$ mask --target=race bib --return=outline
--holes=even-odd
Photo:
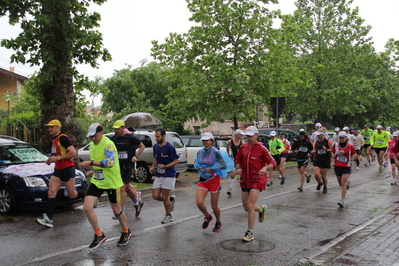
[[[308,151],[307,147],[303,146],[300,146],[299,149],[300,152],[307,152]]]
[[[118,158],[121,159],[127,159],[128,157],[128,153],[125,151],[122,151],[118,152]]]
[[[365,136],[364,139],[370,139],[370,136]]]
[[[56,154],[57,150],[56,152],[56,146],[52,145],[51,148],[51,154]]]
[[[385,142],[382,140],[377,140],[377,144],[383,144]]]
[[[103,170],[101,169],[94,169],[94,173],[93,178],[97,180],[104,180]]]
[[[338,155],[337,157],[337,161],[345,163],[349,160],[348,159],[346,156]]]
[[[157,167],[157,173],[162,175],[166,173],[165,169],[160,169],[162,168]]]
[[[326,150],[322,149],[318,149],[317,152],[319,154],[326,154]]]

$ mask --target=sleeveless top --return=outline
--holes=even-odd
[[[67,135],[63,134],[59,134],[58,136],[54,138],[52,142],[51,153],[54,156],[59,156],[65,154],[66,154],[67,150],[68,147],[65,148],[61,143],[60,141],[60,137],[63,136],[69,139],[69,138]],[[55,162],[55,169],[59,170],[67,168],[75,165],[71,158],[67,159],[63,159]]]
[[[242,141],[241,139],[239,145],[235,145],[233,139],[231,141],[231,148],[233,156],[234,160],[235,159],[239,149],[242,145]]]

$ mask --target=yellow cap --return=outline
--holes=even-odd
[[[55,119],[56,120],[52,120],[47,124],[44,126],[56,126],[61,127],[61,125],[60,121]]]
[[[123,126],[125,126],[125,125],[124,121],[120,120],[119,120],[115,121],[115,122],[113,126],[113,128],[117,129]]]

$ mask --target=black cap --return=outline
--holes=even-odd
[[[306,133],[304,131],[300,131],[302,132],[299,132],[299,136],[306,136]]]

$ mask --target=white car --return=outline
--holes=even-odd
[[[137,167],[138,173],[133,176],[136,182],[143,183],[152,183],[152,175],[149,170],[152,164],[154,158],[153,153],[153,146],[156,142],[155,137],[155,130],[135,130],[134,135],[140,139],[145,146],[143,153],[138,157]],[[166,140],[174,145],[179,156],[179,162],[176,166],[176,177],[178,177],[179,173],[187,171],[187,151],[184,143],[178,134],[174,132],[166,131]],[[82,161],[90,160],[89,144],[85,145],[85,146],[78,150],[78,158]],[[104,134],[109,137],[111,137],[115,134],[112,131],[111,133]]]

